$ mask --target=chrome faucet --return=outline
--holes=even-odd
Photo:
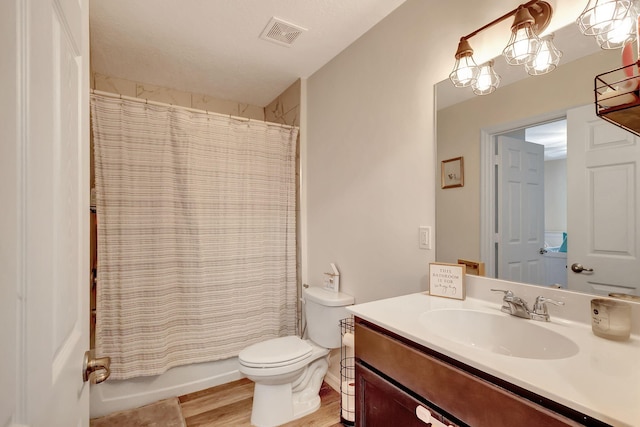
[[[523,318],[530,319],[530,311],[526,302],[526,301],[519,297],[515,296],[513,292],[509,290],[491,289],[492,291],[497,292],[504,292],[504,298],[503,296],[501,311],[506,313],[512,315]]]
[[[557,305],[564,305],[564,302],[552,300],[552,299],[541,296],[537,297],[532,311],[530,310],[525,300],[519,297],[515,296],[511,290],[490,289],[495,292],[502,292],[504,295],[502,303],[501,311],[514,316],[540,321],[549,321],[550,319],[546,304],[548,302]]]
[[[541,296],[538,296],[535,302],[533,311],[530,315],[532,320],[546,321],[546,322],[550,321],[546,303],[551,303],[558,306],[561,306],[565,304],[564,302],[555,300]]]

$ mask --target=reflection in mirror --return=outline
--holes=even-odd
[[[495,235],[500,236],[495,245],[495,259],[489,258],[499,278],[541,285],[552,285],[564,288],[568,287],[566,270],[567,250],[567,154],[567,122],[564,117],[559,120],[530,125],[490,136],[490,151],[495,154],[494,171],[488,178],[497,190],[491,197],[495,202],[489,215],[495,216],[489,222],[495,224]],[[526,235],[527,239],[519,239],[522,234]]]
[[[436,260],[440,262],[455,262],[460,258],[485,261],[488,276],[544,285],[557,285],[571,289],[603,294],[614,292],[638,294],[639,279],[635,284],[629,277],[640,277],[640,271],[627,271],[623,264],[615,264],[618,271],[627,277],[600,279],[601,267],[595,272],[574,273],[565,267],[578,262],[589,268],[590,255],[585,255],[587,248],[582,248],[584,237],[570,231],[574,225],[567,207],[566,194],[571,192],[572,161],[581,159],[569,150],[551,160],[551,149],[565,152],[567,148],[542,148],[540,158],[546,160],[540,172],[545,191],[538,192],[539,201],[530,206],[542,208],[537,214],[522,208],[518,215],[501,213],[506,203],[518,204],[526,185],[517,188],[500,180],[505,174],[496,163],[496,156],[509,152],[506,141],[527,141],[534,146],[546,146],[552,134],[560,134],[560,141],[566,142],[567,111],[586,111],[594,117],[579,119],[593,127],[606,123],[594,115],[594,76],[621,66],[620,50],[599,50],[591,38],[582,36],[574,24],[555,33],[556,44],[563,52],[562,61],[556,70],[543,76],[528,76],[522,69],[507,66],[501,58],[496,58],[496,69],[504,81],[499,89],[489,96],[474,96],[470,90],[455,88],[448,79],[436,85],[437,101],[436,118],[438,162],[462,155],[465,166],[465,182],[462,188],[436,189]],[[620,255],[640,265],[635,250],[639,242],[626,240],[629,227],[616,229],[599,238],[608,257]],[[499,243],[505,232],[500,230],[500,221],[509,225],[523,221],[520,233],[528,235],[534,229],[539,236],[524,249],[530,256],[518,258],[515,250],[500,250],[507,247],[506,242]],[[625,145],[638,145],[632,134],[607,123],[607,129],[614,128],[611,138]],[[620,207],[633,218],[628,223],[631,228],[637,224],[638,201]],[[611,190],[620,187],[603,178],[598,183]],[[607,222],[624,222],[622,216],[608,215]],[[600,205],[597,215],[616,210]],[[536,225],[528,219],[534,216],[542,221]],[[638,200],[637,189],[633,189],[632,199]],[[553,176],[565,180],[550,182]],[[631,181],[622,184],[638,185]],[[594,133],[602,133],[599,126]],[[529,154],[521,158],[534,158]],[[579,187],[577,192],[587,191]]]

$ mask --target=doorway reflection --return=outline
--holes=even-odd
[[[496,244],[495,269],[500,279],[520,281],[548,286],[567,287],[567,129],[566,119],[563,118],[491,135],[497,160],[494,186],[497,195],[495,204]],[[536,159],[540,152],[544,153],[542,158]],[[518,167],[523,169],[514,172]]]

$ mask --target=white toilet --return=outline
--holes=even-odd
[[[306,326],[309,339],[304,340],[296,336],[280,337],[252,345],[242,350],[239,355],[240,371],[255,383],[251,421],[252,425],[263,427],[278,426],[313,412],[319,408],[320,404],[319,390],[328,368],[328,356],[331,349],[341,347],[341,335],[339,321],[348,316],[345,306],[352,305],[354,301],[353,297],[340,292],[336,293],[317,287],[303,288],[303,308],[306,318]]]

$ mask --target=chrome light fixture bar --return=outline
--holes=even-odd
[[[531,0],[480,28],[465,36],[461,37],[455,56],[456,60],[453,70],[448,77],[456,87],[464,87],[471,86],[474,93],[480,95],[492,93],[498,87],[500,78],[493,69],[493,61],[489,61],[481,66],[477,66],[473,58],[473,50],[470,45],[469,39],[484,30],[515,15],[514,23],[511,28],[511,38],[503,51],[506,61],[512,65],[534,64],[539,54],[545,55],[548,51],[554,53],[544,61],[557,61],[551,66],[544,67],[540,65],[540,70],[544,69],[548,72],[554,69],[561,54],[553,45],[552,39],[548,42],[543,42],[538,36],[549,24],[552,14],[552,9],[548,2],[538,0]],[[535,74],[543,74],[542,71]]]

